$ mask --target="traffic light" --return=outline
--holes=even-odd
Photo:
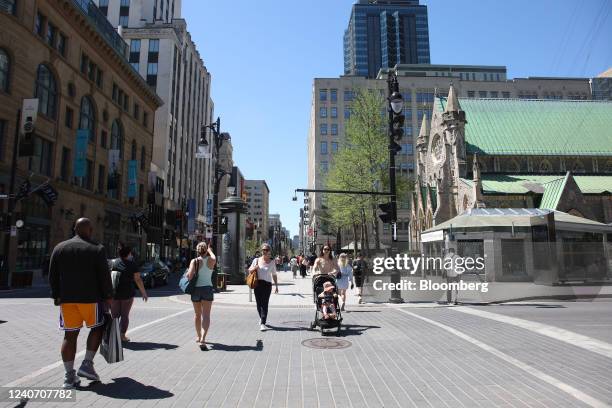
[[[228,232],[228,219],[226,216],[222,216],[220,217],[219,218],[219,234],[224,234]]]
[[[392,223],[396,221],[396,202],[389,202],[387,203],[383,203],[378,206],[382,212],[379,216],[382,222],[387,224]]]

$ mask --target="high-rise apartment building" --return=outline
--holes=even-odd
[[[102,12],[114,27],[121,27],[120,33],[129,45],[128,58],[134,70],[138,72],[163,100],[165,104],[155,113],[155,137],[149,187],[149,200],[151,219],[160,232],[149,243],[150,256],[177,256],[176,245],[178,236],[184,237],[199,235],[205,229],[207,200],[212,198],[213,186],[214,150],[209,147],[215,143],[209,138],[206,158],[196,159],[195,155],[202,125],[212,123],[213,106],[210,96],[211,77],[187,29],[186,21],[181,18],[181,0],[96,0]],[[188,207],[196,209],[195,213],[188,211]]]
[[[506,79],[506,67],[500,66],[418,65],[398,65],[397,72],[400,89],[404,99],[405,126],[403,139],[399,142],[402,148],[396,157],[396,169],[402,174],[413,176],[415,167],[415,151],[414,144],[423,123],[429,123],[435,95],[447,95],[451,81],[459,97],[470,98],[569,99],[584,100],[593,98],[588,78],[524,78]],[[325,188],[323,181],[326,173],[333,163],[334,157],[342,147],[347,122],[351,116],[351,106],[356,93],[361,90],[372,90],[386,97],[387,91],[387,70],[381,70],[377,79],[369,79],[364,77],[346,76],[335,78],[314,78],[310,124],[308,136],[308,188],[316,189]],[[319,215],[325,203],[321,193],[309,193],[306,234],[311,244],[316,240],[317,246],[327,242],[336,243],[336,231],[327,231]],[[407,240],[409,216],[407,197],[398,197],[398,236],[400,240]],[[391,238],[390,225],[382,225],[382,242],[389,242]]]
[[[375,78],[381,68],[391,68],[398,64],[430,64],[430,52],[428,28],[427,6],[419,4],[419,0],[359,0],[352,8],[349,24],[344,34],[344,74],[348,75]]]
[[[250,228],[253,230],[252,239],[266,241],[269,237],[268,232],[269,222],[268,224],[269,201],[269,189],[265,180],[245,180],[246,199],[247,207],[247,223],[253,226]]]

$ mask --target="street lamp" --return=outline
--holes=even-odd
[[[400,92],[396,91],[395,91],[391,94],[390,98],[390,102],[391,108],[395,114],[400,114],[403,108],[403,102],[404,104],[403,98]],[[396,77],[394,81],[397,81]]]

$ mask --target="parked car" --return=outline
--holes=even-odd
[[[141,277],[145,286],[145,287],[152,288],[162,285],[166,285],[168,283],[169,269],[165,264],[158,260],[154,261],[147,262],[140,266]]]

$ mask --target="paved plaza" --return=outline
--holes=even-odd
[[[76,406],[108,407],[399,407],[579,407],[612,405],[612,304],[610,299],[568,302],[547,301],[485,306],[445,306],[432,303],[399,305],[379,304],[358,305],[352,292],[340,336],[326,336],[327,341],[312,343],[342,349],[319,349],[302,345],[312,339],[321,339],[321,333],[307,330],[314,313],[309,279],[293,279],[290,273],[282,273],[280,293],[272,296],[269,320],[272,330],[260,333],[254,302],[249,304],[246,286],[230,287],[231,291],[216,295],[209,338],[210,351],[201,352],[194,341],[193,314],[189,298],[175,290],[174,284],[152,290],[148,304],[136,299],[128,334],[133,340],[125,346],[125,361],[109,366],[98,354],[94,362],[103,382],[90,385],[85,380],[77,393]],[[37,288],[0,294],[0,386],[49,387],[62,385],[63,371],[59,351],[62,335],[57,329],[58,310],[46,296],[44,290]],[[75,403],[4,402],[0,406],[71,406]],[[82,360],[86,332],[81,334],[77,364]]]

